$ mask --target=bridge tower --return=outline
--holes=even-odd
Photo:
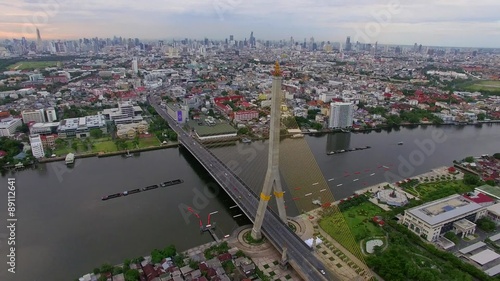
[[[271,197],[271,191],[273,190],[277,201],[277,205],[280,219],[285,223],[287,223],[287,219],[282,189],[279,172],[279,151],[280,133],[281,115],[280,111],[282,91],[281,90],[282,80],[280,67],[278,62],[276,62],[272,76],[272,90],[271,113],[271,117],[269,139],[269,144],[268,165],[266,174],[255,219],[251,235],[255,239],[261,239],[262,237],[261,229],[268,202]]]

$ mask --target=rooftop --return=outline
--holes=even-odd
[[[190,120],[192,121],[188,121],[188,125],[195,130],[198,136],[202,137],[207,136],[211,136],[229,134],[233,134],[237,132],[237,130],[230,125],[226,123],[218,122],[210,123],[211,125],[210,126],[206,125],[206,123],[203,125],[199,125],[198,121]]]
[[[410,213],[414,216],[422,220],[428,224],[433,225],[438,224],[451,219],[457,218],[471,212],[477,211],[484,207],[476,203],[469,201],[461,195],[456,194],[431,202],[427,203],[423,205],[405,211]]]
[[[476,188],[476,190],[484,193],[493,197],[497,199],[500,199],[500,187],[496,186],[484,185],[481,186]]]

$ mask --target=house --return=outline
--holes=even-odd
[[[145,276],[147,281],[150,281],[159,276],[157,272],[152,264],[147,264],[141,269],[143,269],[144,275]]]
[[[224,262],[232,259],[232,255],[228,253],[223,253],[225,254],[222,254],[217,257],[220,262],[222,263]]]
[[[256,267],[254,263],[249,259],[245,257],[240,257],[234,260],[234,262],[235,266],[239,268],[246,276],[250,276],[254,274],[255,272]]]

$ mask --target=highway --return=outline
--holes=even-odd
[[[178,140],[182,146],[186,148],[205,168],[240,208],[245,215],[253,222],[257,211],[259,197],[237,176],[223,163],[219,159],[182,129],[180,125],[169,116],[164,109],[162,109],[155,98],[149,96],[148,101],[155,109],[159,115],[167,121],[170,126],[178,135]],[[328,270],[318,258],[314,254],[310,247],[299,237],[284,223],[280,220],[276,213],[268,207],[262,227],[262,232],[273,245],[281,252],[286,246],[289,261],[296,271],[304,277],[307,281],[324,280],[332,281],[341,279]],[[325,274],[320,273],[323,269]]]

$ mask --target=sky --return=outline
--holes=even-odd
[[[295,41],[303,42],[306,37],[308,42],[312,36],[317,41],[345,42],[347,36],[351,36],[351,42],[412,45],[416,43],[428,46],[485,47],[500,48],[500,0],[246,0],[100,0],[0,0],[0,38],[20,38],[35,39],[38,26],[43,40],[56,39],[72,39],[96,37],[106,38],[116,36],[145,39],[193,38],[225,39],[232,35],[238,40],[248,39],[252,30],[257,40],[289,40],[292,36]]]

